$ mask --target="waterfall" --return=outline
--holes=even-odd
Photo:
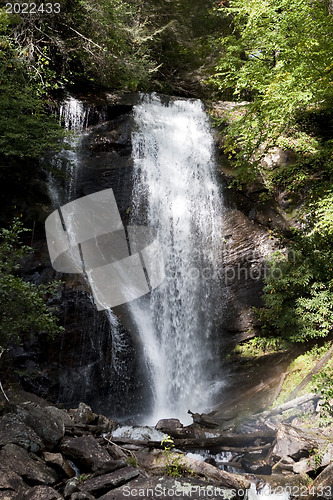
[[[84,105],[83,102],[68,94],[60,105],[58,114],[60,123],[64,126],[68,133],[64,140],[64,149],[60,152],[52,156],[51,161],[52,169],[58,173],[48,172],[48,190],[50,198],[54,207],[58,207],[70,201],[75,198],[77,172],[80,164],[79,149],[83,133],[88,126],[89,108]]]
[[[143,392],[134,397],[145,402],[135,410],[131,402],[134,396],[128,392],[128,401],[120,401],[129,413],[135,411],[153,423],[164,417],[178,417],[185,423],[192,421],[187,411],[201,412],[207,410],[221,385],[218,349],[214,329],[214,320],[217,315],[221,293],[219,271],[221,267],[223,203],[215,172],[214,145],[208,120],[200,100],[175,99],[164,102],[155,95],[142,97],[140,103],[134,106],[132,139],[133,181],[132,205],[130,209],[130,225],[144,225],[154,229],[162,249],[166,277],[162,284],[149,294],[125,305],[131,317],[137,351],[142,353],[143,362],[138,370],[138,379],[127,387],[129,392],[136,386]],[[59,112],[60,120],[71,133],[66,143],[71,147],[54,156],[55,165],[65,173],[65,182],[59,182],[54,176],[50,175],[49,190],[55,208],[80,197],[80,168],[90,140],[89,105],[69,96],[63,103]],[[124,381],[124,393],[128,377],[129,338],[124,334],[114,313],[109,309],[104,313],[111,333],[112,370],[116,379]],[[115,389],[114,382],[110,382],[110,391]],[[71,223],[68,230],[68,238],[71,239]],[[152,401],[150,408],[147,398],[150,394]]]
[[[134,187],[131,217],[131,224],[143,222],[156,229],[163,251],[166,277],[161,286],[152,291],[149,304],[144,309],[134,302],[129,305],[131,313],[143,343],[146,364],[149,371],[154,401],[152,422],[164,417],[178,417],[185,423],[190,420],[186,410],[201,411],[209,406],[212,394],[218,387],[218,356],[212,335],[217,295],[221,293],[218,275],[221,259],[222,238],[221,231],[223,208],[220,191],[215,176],[214,147],[207,117],[199,100],[172,100],[167,104],[163,104],[158,96],[143,96],[142,102],[134,107],[135,130],[132,135],[134,166]]]
[[[69,95],[61,104],[59,110],[59,121],[64,124],[66,130],[72,130],[76,132],[82,132],[86,128],[88,124],[89,112],[89,108],[84,106],[83,102]]]

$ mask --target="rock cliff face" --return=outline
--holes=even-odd
[[[13,349],[11,355],[20,371],[20,381],[25,389],[66,405],[86,401],[96,410],[109,414],[121,415],[124,397],[128,402],[128,408],[135,413],[148,395],[144,391],[143,387],[147,385],[140,363],[140,342],[122,327],[121,334],[126,345],[121,362],[126,367],[121,378],[115,368],[112,347],[113,326],[107,321],[104,313],[98,313],[91,301],[85,284],[74,276],[60,276],[66,282],[58,298],[53,301],[53,305],[59,306],[59,317],[66,330],[64,335],[51,341],[40,335],[36,341],[27,340],[23,347]],[[229,191],[226,196],[226,207],[224,215],[224,234],[220,236],[224,248],[224,266],[221,270],[224,284],[221,295],[223,303],[222,312],[216,319],[216,329],[224,349],[254,334],[259,325],[251,307],[261,305],[260,298],[267,257],[277,249],[277,242],[269,233],[275,224],[285,224],[275,206],[262,206],[253,194],[231,196]],[[128,220],[132,186],[131,131],[133,126],[132,108],[139,96],[122,96],[108,95],[103,104],[104,122],[95,124],[97,113],[91,113],[91,124],[84,135],[78,155],[80,166],[76,173],[75,197],[79,197],[112,187],[124,224]],[[42,282],[55,275],[48,260],[45,241],[41,240],[35,243],[36,253],[25,266],[26,277]],[[223,174],[222,182],[226,185],[229,178]]]

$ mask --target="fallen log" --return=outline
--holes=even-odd
[[[269,418],[278,414],[286,411],[297,406],[300,406],[312,400],[319,400],[321,396],[318,394],[310,393],[287,402],[280,405],[272,409],[255,415],[256,419],[259,418]]]
[[[190,410],[188,410],[188,415],[189,413],[192,417],[194,425],[195,424],[197,424],[203,427],[210,428],[215,428],[220,426],[219,422],[214,419],[214,415],[218,412],[214,411],[208,414],[202,413],[203,414],[195,413],[194,413]]]
[[[208,449],[223,446],[240,447],[253,445],[257,446],[271,442],[275,439],[276,434],[276,430],[266,430],[268,431],[256,432],[247,434],[229,433],[220,434],[219,436],[210,438],[195,438],[175,439],[174,442],[175,446],[181,449],[188,448],[206,448]]]
[[[185,449],[207,448],[207,449],[226,446],[227,447],[234,447],[239,448],[245,446],[247,447],[253,445],[260,448],[268,442],[272,442],[275,438],[276,434],[276,430],[268,430],[266,431],[249,433],[247,434],[227,433],[214,437],[174,439],[173,441],[176,448]],[[163,449],[165,447],[160,441],[142,440],[138,440],[114,437],[111,438],[112,442],[122,445],[128,444],[152,448]]]
[[[166,447],[161,445],[161,442],[156,441],[144,440],[136,440],[124,438],[113,438],[108,442],[119,445],[122,447],[133,446],[133,450],[137,448],[164,449]],[[214,444],[210,449],[218,449],[219,452],[223,451],[227,452],[244,453],[244,446],[240,447],[230,446],[218,444]],[[274,436],[270,439],[268,443],[260,446],[246,446],[246,451],[248,452],[264,450],[271,448],[271,444],[274,439],[275,433]],[[203,449],[207,448],[206,443],[204,443],[204,446],[200,446],[197,444],[194,446],[186,446],[187,449]],[[177,448],[181,449],[182,447],[177,443]],[[194,443],[197,440],[193,440]]]
[[[333,343],[330,348],[325,354],[316,364],[311,370],[297,386],[290,394],[288,397],[287,402],[295,399],[298,394],[312,381],[313,376],[319,372],[330,360],[333,355]]]
[[[165,470],[173,470],[179,474],[190,475],[195,475],[217,484],[221,487],[240,489],[244,490],[250,488],[250,481],[241,475],[227,472],[219,469],[211,464],[173,452],[166,455],[164,451],[158,450],[152,451],[143,451],[135,453],[138,465],[150,474],[158,475],[165,474]]]
[[[110,441],[113,443],[123,446],[124,445],[131,445],[135,446],[152,448],[161,449],[165,449],[165,445],[161,445],[161,441],[143,440],[137,440],[128,438],[116,437],[112,437]]]

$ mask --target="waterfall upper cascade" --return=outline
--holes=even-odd
[[[213,139],[209,127],[208,119],[199,100],[172,100],[163,105],[160,98],[154,95],[145,97],[134,109],[135,130],[132,135],[134,166],[134,188],[131,212],[132,223],[144,222],[157,230],[157,234],[163,250],[166,278],[160,287],[152,291],[149,306],[145,311],[134,302],[129,306],[144,346],[145,357],[150,376],[154,401],[151,422],[159,418],[178,417],[185,423],[189,421],[188,410],[203,411],[209,406],[213,393],[222,385],[217,376],[219,370],[218,354],[212,333],[218,296],[221,292],[218,274],[221,262],[223,205],[215,171]]]

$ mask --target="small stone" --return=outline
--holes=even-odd
[[[71,496],[74,493],[79,491],[79,482],[77,478],[73,478],[66,483],[64,490],[64,497],[67,498]]]
[[[77,493],[73,493],[73,494],[70,498],[70,500],[95,500],[95,497],[90,494],[91,493],[83,492],[75,492]]]
[[[55,466],[63,472],[65,476],[71,478],[75,476],[75,472],[74,470],[68,461],[64,459],[64,458],[60,453],[56,453],[44,452],[43,456],[46,463],[53,465],[51,466]]]

